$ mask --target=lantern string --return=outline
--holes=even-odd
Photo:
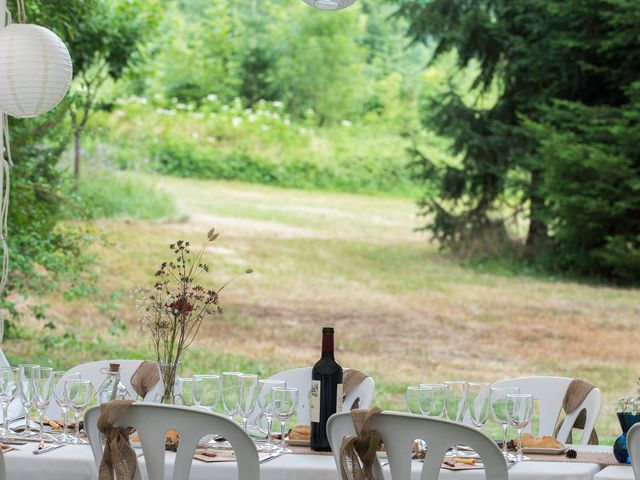
[[[1,164],[0,181],[0,247],[2,250],[2,268],[0,274],[0,297],[2,296],[7,282],[9,265],[9,249],[7,241],[7,224],[10,190],[10,168],[13,164],[11,158],[8,127],[8,119],[7,115],[3,113],[0,117],[0,122],[2,122],[2,128],[0,128],[0,151],[1,155],[0,162]],[[4,331],[4,318],[0,309],[0,342],[2,342]],[[5,151],[8,159],[5,159]]]

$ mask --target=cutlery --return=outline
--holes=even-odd
[[[32,450],[34,451],[32,452],[34,455],[38,455],[46,453],[65,446],[67,445],[60,444],[58,445],[52,445],[44,448]]]
[[[275,453],[271,454],[264,458],[265,459],[260,460],[260,464],[265,463],[281,456],[282,454],[280,451],[279,453]]]

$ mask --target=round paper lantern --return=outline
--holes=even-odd
[[[337,10],[345,8],[355,3],[356,0],[304,0],[304,2],[313,7],[317,8],[321,10]]]
[[[6,113],[18,118],[33,117],[47,112],[57,105],[67,93],[72,77],[72,64],[68,50],[59,37],[49,30],[40,26],[31,24],[11,24],[0,32],[0,109]]]

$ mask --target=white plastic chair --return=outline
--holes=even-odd
[[[445,453],[453,445],[462,444],[471,446],[480,456],[484,463],[486,478],[492,480],[506,480],[508,476],[507,466],[503,456],[494,441],[474,428],[445,420],[397,412],[381,412],[373,418],[371,428],[379,432],[382,438],[386,451],[392,478],[396,480],[411,480],[412,456],[412,445],[415,439],[424,439],[427,443],[428,453],[422,468],[421,480],[437,480]],[[340,469],[339,452],[343,437],[356,434],[349,411],[330,416],[327,425],[328,437],[338,469]],[[375,480],[384,480],[384,476],[378,459],[372,467]]]
[[[297,409],[297,424],[310,424],[308,400],[308,395],[311,389],[311,375],[312,367],[304,367],[283,371],[274,375],[269,379],[278,380],[285,380],[287,387],[296,387],[299,391],[299,401]],[[351,392],[345,398],[343,404],[343,410],[347,411],[351,409],[356,399],[360,399],[358,408],[369,408],[373,399],[375,391],[375,382],[371,377],[367,377]]]
[[[120,364],[120,370],[121,380],[123,384],[127,389],[132,399],[136,399],[137,395],[131,384],[131,378],[133,374],[141,364],[143,360],[101,360],[82,364],[69,369],[67,373],[74,372],[79,372],[82,379],[90,380],[95,392],[100,387],[106,378],[105,371],[109,371],[109,363],[116,363]],[[59,407],[53,398],[45,413],[48,418],[59,419],[61,414]],[[162,381],[160,380],[147,394],[144,401],[152,401],[157,393],[162,391]],[[59,388],[62,388],[61,383]]]
[[[181,480],[189,478],[193,457],[197,444],[204,435],[217,434],[224,436],[233,446],[237,460],[239,480],[259,480],[259,458],[255,445],[247,433],[236,423],[221,415],[185,407],[146,403],[134,403],[126,411],[115,426],[130,426],[136,429],[140,439],[145,460],[147,479],[152,480],[165,480],[165,434],[168,429],[175,429],[180,436],[178,449],[176,453],[173,474],[170,478],[174,480]],[[85,414],[86,430],[96,464],[99,468],[103,451],[103,435],[99,432],[97,424],[100,413],[100,406],[89,408]],[[136,479],[143,479],[143,468],[137,468]]]
[[[521,392],[533,395],[534,401],[538,399],[540,414],[538,435],[545,435],[554,436],[554,431],[561,413],[563,400],[572,378],[548,376],[534,376],[510,379],[497,382],[492,386],[510,386],[519,387]],[[556,437],[561,442],[566,442],[577,417],[582,410],[586,410],[586,420],[581,439],[579,444],[586,445],[594,428],[601,409],[602,397],[599,389],[594,388],[577,409],[566,416]],[[531,422],[525,430],[531,433]]]
[[[627,444],[627,448],[630,456],[635,479],[640,480],[640,422],[632,426],[628,432],[626,438]]]

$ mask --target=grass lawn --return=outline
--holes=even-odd
[[[92,297],[65,303],[60,292],[42,299],[58,328],[49,334],[26,308],[33,299],[21,299],[27,333],[20,339],[8,340],[3,347],[11,361],[37,360],[66,368],[78,362],[108,356],[152,357],[151,351],[138,327],[128,290],[136,284],[152,285],[154,269],[171,253],[166,246],[177,238],[199,243],[213,225],[222,234],[205,256],[214,269],[209,277],[212,287],[250,266],[256,273],[239,280],[224,293],[225,317],[206,324],[184,364],[184,373],[236,369],[253,370],[265,375],[281,369],[311,365],[319,356],[322,325],[335,325],[338,363],[370,372],[377,384],[377,403],[384,408],[404,409],[403,394],[407,384],[452,379],[489,380],[532,374],[580,377],[599,386],[604,394],[603,410],[597,427],[601,437],[610,443],[618,434],[613,405],[618,396],[631,393],[638,375],[640,292],[522,276],[502,275],[465,267],[430,244],[424,234],[416,233],[415,205],[408,199],[301,191],[227,182],[157,177],[157,186],[171,194],[180,213],[178,219],[161,221],[108,220],[97,223],[109,244],[95,245],[100,273],[99,292]]]

